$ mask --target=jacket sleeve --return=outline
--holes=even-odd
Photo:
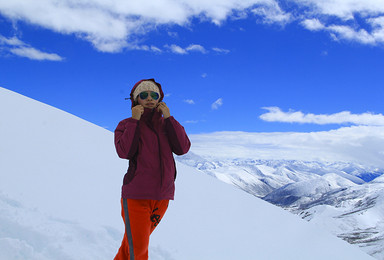
[[[175,154],[180,155],[186,154],[189,150],[191,145],[190,141],[186,133],[184,128],[180,125],[181,124],[172,117],[174,116],[171,116],[166,119],[165,118],[166,129],[168,137],[168,140],[171,146],[172,150]]]
[[[131,118],[129,118],[120,122],[115,130],[114,137],[115,146],[117,153],[120,158],[127,159],[132,159],[138,151],[139,141],[139,121]]]

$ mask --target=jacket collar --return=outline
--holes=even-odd
[[[142,120],[148,123],[152,121],[152,122],[157,119],[161,117],[162,116],[161,112],[160,112],[155,109],[148,108],[144,108],[144,112],[141,117]]]

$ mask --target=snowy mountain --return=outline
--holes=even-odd
[[[184,163],[219,179],[227,183],[235,185],[251,194],[260,197],[264,197],[282,186],[298,182],[307,181],[311,181],[314,183],[319,180],[324,180],[323,176],[331,173],[340,177],[339,180],[344,180],[346,184],[350,182],[357,184],[361,184],[365,183],[364,179],[369,180],[383,174],[384,170],[376,167],[365,167],[361,164],[341,162],[335,162],[329,163],[325,162],[313,161],[309,162],[293,160],[259,160],[243,158],[233,159],[229,158],[227,159],[220,158],[216,159],[211,156],[207,159],[197,155],[193,151],[177,159]]]
[[[41,260],[50,259],[112,259],[120,245],[124,229],[120,214],[120,189],[127,162],[117,158],[113,145],[113,133],[62,111],[7,90],[0,87],[0,259],[10,260],[23,259]],[[372,259],[369,255],[322,229],[282,209],[204,174],[194,167],[178,162],[178,178],[176,184],[176,200],[171,203],[165,217],[151,238],[150,260],[238,259]],[[293,178],[290,173],[282,172],[282,177],[275,182],[283,182],[288,178]],[[257,167],[264,173],[274,167]]]
[[[287,205],[286,208],[308,220],[324,227],[332,227],[331,231],[336,235],[353,244],[357,244],[370,254],[378,259],[384,259],[384,175],[370,182],[363,185],[348,186],[328,191],[318,198],[312,200],[305,203]]]
[[[239,188],[253,195],[290,211],[311,222],[315,223],[352,244],[357,244],[366,252],[378,259],[384,259],[384,212],[384,192],[383,175],[384,169],[355,163],[341,162],[331,162],[287,160],[255,160],[244,158],[233,159],[220,157],[215,159],[213,155],[199,156],[191,152],[186,155],[178,158],[178,160],[207,174]],[[369,182],[364,181],[376,178]],[[216,148],[219,149],[220,142]]]

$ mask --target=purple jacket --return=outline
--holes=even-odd
[[[128,170],[124,177],[122,191],[122,197],[132,199],[173,200],[175,187],[174,182],[176,175],[176,169],[173,154],[181,155],[187,153],[191,144],[189,139],[184,129],[172,116],[166,119],[162,117],[161,113],[154,110],[146,108],[140,120],[129,118],[122,120],[118,125],[115,131],[115,144],[116,150],[120,158],[129,159],[129,165]],[[140,81],[134,86],[133,91]],[[157,84],[159,87],[161,92],[161,85]]]

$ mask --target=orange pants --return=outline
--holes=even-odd
[[[125,225],[125,232],[121,246],[114,260],[148,260],[148,253],[149,239],[150,235],[159,223],[166,211],[168,207],[169,200],[147,200],[125,199],[121,199],[122,209],[122,215]]]

